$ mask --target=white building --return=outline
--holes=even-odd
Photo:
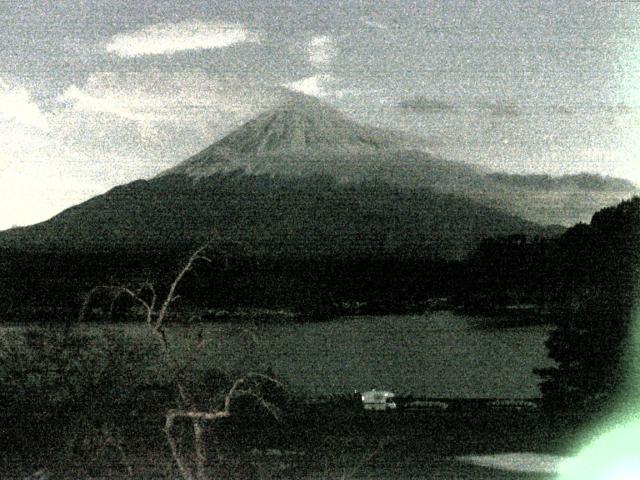
[[[392,392],[373,389],[362,393],[362,402],[365,410],[389,410],[396,409],[397,406],[394,400],[395,394]]]

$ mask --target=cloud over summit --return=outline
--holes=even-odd
[[[335,39],[327,35],[319,35],[314,37],[307,43],[306,50],[308,61],[313,67],[315,73],[309,76],[283,84],[285,88],[320,98],[332,96],[335,97],[341,97],[344,92],[337,88],[337,80],[332,71],[332,65],[338,53],[338,48]]]
[[[339,97],[343,93],[334,89],[335,78],[328,74],[317,74],[299,80],[287,83],[284,86],[289,89],[295,91],[320,98],[326,97],[331,95]]]
[[[334,40],[330,37],[325,35],[317,36],[311,39],[307,49],[310,63],[315,67],[322,68],[329,66],[334,58],[337,54],[337,47]]]

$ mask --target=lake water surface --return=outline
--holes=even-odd
[[[384,388],[400,393],[431,397],[490,397],[527,398],[539,396],[538,384],[539,378],[531,372],[535,368],[551,366],[544,343],[551,328],[543,325],[508,328],[486,328],[479,325],[494,323],[495,319],[474,317],[446,311],[425,315],[403,316],[354,317],[340,319],[329,322],[305,325],[290,325],[271,327],[268,335],[274,371],[284,376],[293,384],[302,386],[309,394],[341,393],[372,388]]]

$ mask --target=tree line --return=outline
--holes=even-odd
[[[455,260],[433,257],[428,250],[351,256],[327,255],[286,256],[252,252],[240,245],[229,242],[216,253],[215,261],[186,282],[180,305],[197,310],[255,308],[287,309],[307,314],[307,318],[324,319],[341,314],[422,313],[433,304],[433,300],[447,298],[446,306],[490,313],[511,305],[533,305],[540,311],[570,310],[617,295],[630,295],[633,284],[632,271],[637,262],[637,211],[638,197],[594,214],[591,224],[577,224],[556,238],[528,238],[522,235],[483,239],[466,259]],[[132,285],[152,280],[156,285],[166,285],[195,246],[181,245],[170,249],[79,251],[0,251],[0,321],[62,321],[69,317],[76,317],[87,291],[99,284]],[[120,306],[120,313],[109,320],[126,320],[126,304]]]

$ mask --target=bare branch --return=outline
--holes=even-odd
[[[146,310],[148,319],[152,315],[153,309],[151,305],[141,298],[134,292],[126,287],[102,285],[93,288],[86,296],[80,311],[79,319],[81,321],[85,319],[90,302],[97,293],[101,291],[105,291],[111,294],[112,298],[110,312],[112,309],[114,304],[120,297],[125,295],[131,298],[135,302],[141,305]]]
[[[149,306],[149,310],[153,313],[155,313],[156,304],[157,300],[157,294],[154,285],[149,281],[145,281],[138,290],[137,294],[141,299],[143,294],[147,289],[151,294],[151,301],[147,302]],[[151,317],[147,317],[147,321],[151,320],[152,316]]]
[[[172,415],[170,411],[166,416],[164,431],[171,450],[172,456],[184,480],[195,480],[191,470],[183,461],[178,448],[177,443],[172,433],[172,429],[176,415]]]
[[[206,411],[188,410],[170,410],[167,414],[167,418],[171,418],[171,426],[172,426],[176,418],[187,418],[205,420],[210,421],[214,421],[222,418],[226,418],[231,415],[229,411],[223,410]]]
[[[249,379],[250,378],[259,378],[267,381],[283,389],[285,389],[285,385],[276,379],[268,375],[255,372],[250,372],[245,375],[245,378]]]
[[[188,272],[192,271],[196,263],[200,261],[212,263],[212,259],[203,253],[213,244],[209,241],[195,251],[175,277],[164,300],[160,303],[156,290],[150,282],[143,283],[136,291],[121,286],[98,286],[91,290],[87,296],[81,310],[80,320],[84,319],[91,299],[100,291],[105,291],[111,295],[111,312],[120,297],[127,296],[145,310],[145,321],[161,346],[168,367],[171,371],[183,409],[170,410],[166,413],[164,430],[171,452],[181,476],[185,480],[206,480],[206,450],[204,444],[204,422],[213,422],[231,416],[232,403],[236,398],[249,397],[256,401],[264,410],[274,417],[279,418],[280,411],[276,405],[265,399],[261,392],[259,379],[284,388],[281,383],[268,375],[257,373],[249,373],[235,381],[224,397],[223,409],[209,411],[201,411],[197,409],[182,377],[184,368],[180,366],[165,329],[165,324],[171,305],[181,297],[177,293],[178,288]],[[193,430],[193,446],[195,454],[195,465],[187,457],[182,455],[173,431],[175,422],[179,418],[190,419]],[[197,337],[197,348],[206,344],[202,330]],[[257,337],[251,336],[252,340],[257,343]]]
[[[172,455],[184,480],[206,480],[205,468],[206,464],[206,453],[203,442],[203,430],[202,421],[213,421],[230,416],[230,412],[226,409],[212,412],[206,411],[178,410],[171,410],[166,414],[165,431],[172,454]],[[172,430],[174,423],[177,418],[187,418],[191,419],[194,432],[194,447],[196,455],[196,474],[195,479],[191,469],[186,465],[178,448],[177,442],[174,437]]]
[[[244,397],[251,397],[260,405],[272,416],[276,419],[280,421],[280,409],[274,404],[265,400],[263,396],[257,394],[249,390],[236,390],[235,398]]]
[[[244,378],[241,378],[236,380],[227,394],[224,401],[224,408],[225,412],[230,410],[231,402],[233,398],[240,386],[241,385],[246,382],[246,378],[242,377]]]
[[[263,408],[275,418],[279,420],[280,418],[280,409],[274,404],[265,400],[263,396],[256,393],[249,389],[241,389],[240,387],[252,379],[259,378],[270,382],[283,388],[285,387],[277,380],[267,375],[252,372],[235,381],[225,398],[224,407],[224,411],[230,411],[233,399],[244,396],[248,396],[255,399]]]
[[[170,305],[177,297],[175,293],[178,286],[181,282],[183,278],[193,267],[194,263],[200,260],[211,262],[209,259],[201,254],[210,246],[211,242],[207,242],[193,253],[183,268],[178,274],[171,285],[168,293],[158,313],[158,317],[156,321],[156,328],[161,326]]]
[[[196,475],[198,480],[206,480],[206,475],[205,471],[206,463],[206,454],[203,442],[203,431],[202,420],[193,418],[192,423],[194,434],[194,447],[196,459]]]

